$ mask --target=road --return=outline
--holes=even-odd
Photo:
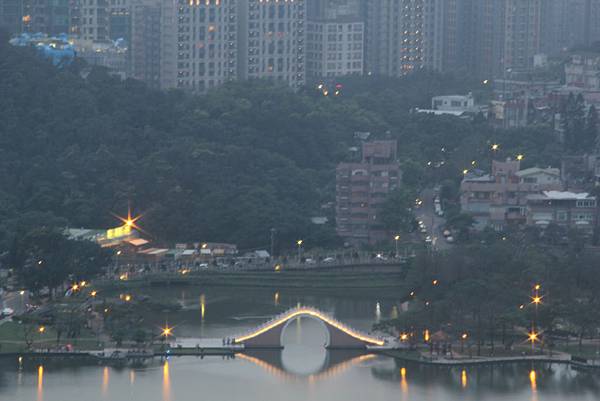
[[[444,239],[443,232],[445,224],[445,218],[435,215],[434,198],[433,200],[435,194],[432,188],[421,191],[420,198],[423,202],[422,204],[415,212],[417,219],[423,221],[426,226],[427,232],[425,235],[430,235],[433,241],[432,244],[434,250],[447,250],[453,246]]]

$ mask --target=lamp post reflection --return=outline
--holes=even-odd
[[[169,366],[169,362],[168,360],[164,362],[163,369],[163,388],[162,386],[163,394],[163,401],[170,401],[171,399],[171,386],[170,375]]]
[[[38,368],[37,389],[37,399],[38,401],[42,401],[43,399],[43,384],[44,368],[41,364]]]

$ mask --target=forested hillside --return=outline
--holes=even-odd
[[[308,218],[333,212],[321,209],[321,205],[334,200],[334,165],[348,157],[347,147],[356,145],[354,131],[369,131],[376,137],[397,138],[409,186],[416,187],[429,180],[459,179],[461,170],[474,158],[485,167],[490,141],[502,141],[505,155],[532,149],[528,163],[556,164],[561,150],[545,129],[498,132],[481,123],[472,123],[456,119],[409,114],[411,107],[427,107],[432,95],[479,90],[478,84],[451,77],[424,73],[401,79],[354,78],[340,81],[344,85],[341,96],[324,97],[319,91],[307,89],[300,93],[261,82],[229,84],[204,96],[151,90],[133,79],[122,82],[109,76],[104,70],[93,70],[84,80],[78,62],[64,70],[56,69],[30,51],[0,44],[0,243],[4,246],[14,233],[34,226],[109,227],[118,223],[110,213],[125,213],[129,203],[136,213],[145,213],[141,225],[159,241],[229,241],[248,247],[267,246],[270,227],[277,227],[281,243],[293,243],[294,238],[311,238],[324,244],[334,241],[332,226],[315,231]],[[444,168],[430,169],[427,162],[445,160]]]

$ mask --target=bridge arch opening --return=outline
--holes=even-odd
[[[307,376],[319,373],[327,367],[328,359],[329,331],[323,322],[317,318],[298,316],[286,322],[283,327],[281,333],[280,341],[282,348],[280,355],[280,361],[281,365],[285,371],[300,376]]]

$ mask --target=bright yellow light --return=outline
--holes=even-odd
[[[538,341],[539,341],[539,334],[532,330],[529,334],[528,332],[528,339],[532,344]]]
[[[121,294],[120,297],[120,299],[126,302],[130,302],[132,300],[132,296],[129,294]]]
[[[119,250],[116,252],[116,256],[117,254],[118,256],[122,254],[122,252],[123,251]]]
[[[397,235],[393,238],[397,241],[401,240],[400,239],[400,235]]]
[[[439,283],[437,279],[436,279],[432,281],[432,285],[434,285],[435,286],[439,284],[437,283]]]
[[[41,333],[44,333],[46,329],[45,328],[44,326],[40,326],[38,330],[40,334]]]
[[[128,277],[127,274],[123,274],[119,276],[119,278],[122,282],[123,281],[127,280]]]
[[[97,291],[95,290],[90,293],[91,297],[96,297],[97,295]]]
[[[430,333],[428,329],[426,329],[424,333],[424,340],[425,342],[429,342],[430,340]]]
[[[164,338],[171,336],[173,328],[168,326],[163,327],[162,330],[161,336],[166,337]]]
[[[538,291],[541,289],[541,285],[540,284],[536,284],[534,288],[537,292]]]
[[[496,151],[500,149],[500,145],[498,144],[494,144],[491,146],[491,150]]]
[[[303,240],[297,240],[296,242],[298,246],[301,246],[303,244]]]
[[[468,169],[464,169],[463,171],[463,175],[467,175],[469,171]]]
[[[81,287],[85,287],[87,284],[87,282],[85,281],[81,281],[80,286]]]
[[[19,293],[20,295],[24,295],[25,293],[25,291],[24,290],[20,290]]]
[[[531,387],[533,391],[536,391],[537,387],[537,376],[535,370],[531,370],[529,374],[530,384],[531,382]]]
[[[463,333],[461,337],[463,339],[461,340],[466,340],[468,337],[468,333]]]
[[[407,333],[402,333],[400,336],[400,340],[403,342],[407,341],[409,336],[408,335]]]
[[[302,307],[298,307],[297,309],[281,317],[270,324],[263,326],[252,333],[245,336],[234,339],[235,343],[242,343],[258,336],[278,326],[299,316],[307,315],[319,319],[341,331],[361,341],[374,345],[381,346],[385,344],[385,342],[376,338],[360,334],[349,328],[326,316],[314,309]]]
[[[277,272],[281,270],[281,265],[277,264],[276,266],[275,264],[274,270]]]
[[[471,165],[474,166],[478,163],[474,160],[472,162],[471,160]]]
[[[522,161],[523,160],[525,156],[522,154],[518,154],[520,155],[517,155],[516,159],[519,161]]]
[[[462,388],[466,388],[468,383],[468,379],[466,370],[463,369],[461,373],[461,382]]]
[[[203,243],[202,245],[202,249],[206,249],[208,246],[208,244],[207,243]]]
[[[74,291],[77,291],[79,289],[79,285],[77,284],[73,284],[71,288],[73,292]]]
[[[532,301],[533,304],[538,305],[542,303],[542,298],[544,297],[539,296],[535,295],[537,296],[531,297]]]

